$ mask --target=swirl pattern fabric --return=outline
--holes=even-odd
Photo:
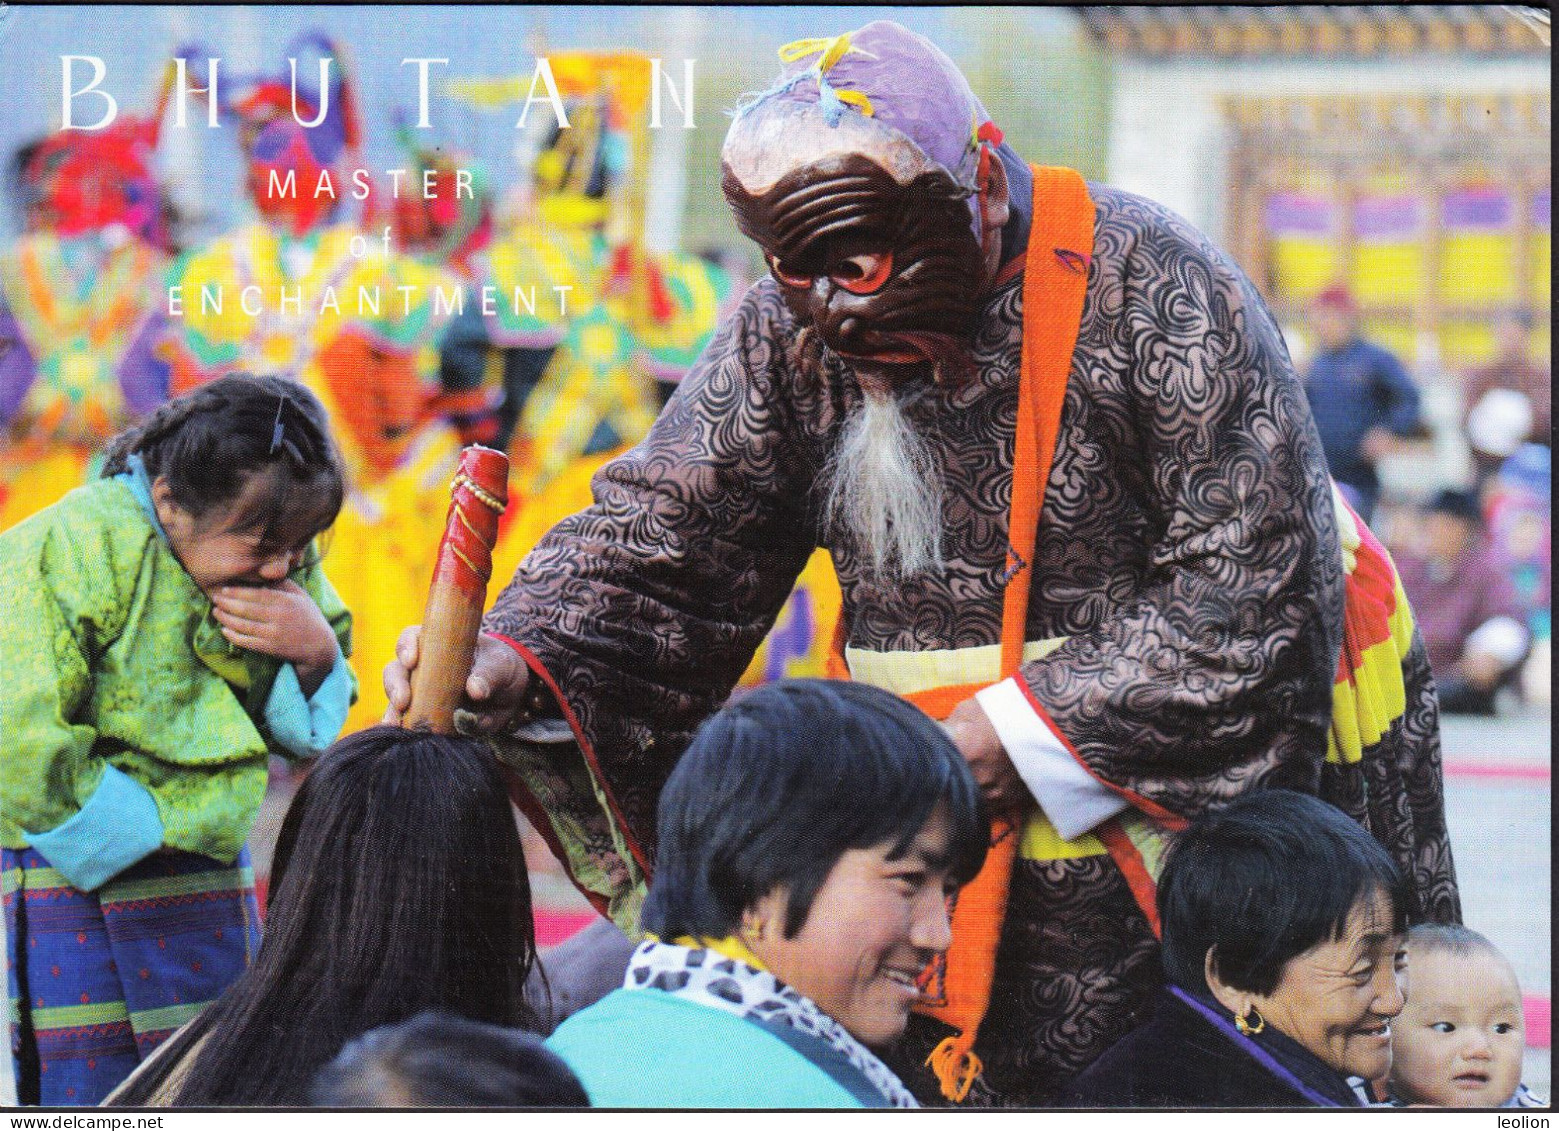
[[[1416,643],[1404,663],[1407,709],[1356,765],[1325,764],[1343,619],[1343,559],[1319,439],[1277,328],[1246,277],[1189,224],[1150,200],[1090,184],[1098,215],[1084,307],[1028,582],[1027,640],[1068,638],[1059,649],[1019,669],[1028,690],[1092,774],[1151,814],[1184,819],[1253,787],[1289,787],[1329,797],[1367,824],[1412,869],[1421,894],[1439,917],[1455,916],[1455,887],[1444,830],[1433,692]],[[544,536],[490,611],[486,627],[514,639],[563,691],[580,749],[508,749],[507,756],[600,789],[557,791],[548,798],[557,832],[595,830],[580,854],[596,860],[622,856],[621,878],[653,869],[655,799],[693,730],[728,694],[815,546],[826,546],[836,563],[850,647],[881,652],[983,647],[1000,641],[1024,299],[1021,276],[994,289],[981,308],[973,380],[948,389],[928,385],[904,410],[930,446],[945,483],[945,570],[888,587],[874,582],[851,545],[823,528],[818,481],[845,419],[862,401],[857,383],[837,356],[808,354],[772,280],[757,283],[696,364],[646,439],[594,478],[594,505]],[[1040,1103],[1127,1030],[1159,979],[1152,934],[1111,860],[1095,858],[1021,866],[998,958],[996,993],[978,1051],[988,1071],[971,1102]],[[904,1077],[922,1099],[936,1100],[936,1082],[924,1070]]]

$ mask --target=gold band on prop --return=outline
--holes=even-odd
[[[502,452],[475,445],[462,450],[458,472],[452,480],[450,507],[424,613],[418,661],[411,678],[411,702],[403,718],[403,726],[453,734],[453,715],[463,696],[465,683],[472,667],[492,564],[492,550],[498,536],[498,520],[507,504],[508,459]]]

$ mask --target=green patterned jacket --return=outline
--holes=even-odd
[[[183,569],[146,509],[144,479],[124,476],[90,483],[0,536],[0,672],[0,843],[9,848],[35,847],[80,888],[90,889],[162,844],[232,862],[245,842],[266,789],[268,754],[310,755],[334,738],[356,689],[343,657],[349,653],[351,617],[318,565],[307,565],[291,576],[313,596],[335,631],[343,653],[325,685],[305,702],[290,664],[231,645],[222,635],[209,601]]]

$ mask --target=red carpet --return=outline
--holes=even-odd
[[[1550,782],[1551,778],[1551,766],[1529,763],[1506,763],[1457,762],[1453,761],[1444,764],[1444,776],[1449,779],[1461,778],[1503,779],[1513,781]]]
[[[1523,1000],[1526,1030],[1526,1045],[1530,1048],[1551,1048],[1551,996],[1527,995]]]
[[[550,946],[564,941],[595,920],[597,916],[594,911],[551,911],[538,908],[534,913],[536,944],[542,947]]]

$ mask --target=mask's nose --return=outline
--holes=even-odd
[[[861,318],[854,312],[840,308],[846,296],[832,283],[825,280],[822,284],[814,285],[812,292],[813,309],[816,313],[814,323],[826,343],[836,352],[847,354],[861,354],[865,351],[861,336],[865,328]],[[826,293],[821,289],[826,285]]]

